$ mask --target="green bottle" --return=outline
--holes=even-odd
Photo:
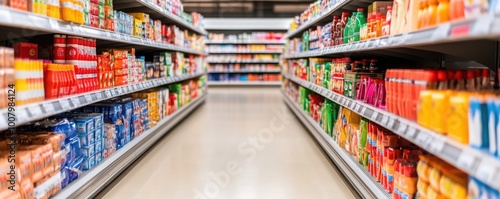
[[[366,24],[366,18],[364,15],[363,8],[358,8],[357,11],[355,23],[354,28],[353,39],[354,43],[356,41],[360,41],[360,28],[364,25]]]
[[[355,31],[356,21],[357,12],[353,12],[353,14],[352,14],[349,26],[349,36],[348,43],[352,43],[354,40],[354,35]]]
[[[349,37],[351,22],[351,18],[348,18],[348,20],[346,24],[344,29],[343,40],[344,42],[343,43],[345,44],[349,43],[349,38],[351,37]]]

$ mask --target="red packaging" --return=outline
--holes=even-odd
[[[98,28],[99,26],[99,17],[96,15],[91,14],[90,17],[90,26]]]
[[[54,44],[53,55],[54,63],[57,63],[64,64],[66,59],[66,35],[61,35],[58,34],[54,35]]]
[[[99,12],[98,8],[98,6],[99,8],[98,3],[96,3],[90,2],[90,8],[89,12],[91,16],[93,15],[98,16]]]
[[[38,45],[33,43],[21,42],[19,43],[17,43],[13,44],[15,58],[32,59],[38,59]]]
[[[385,185],[386,190],[390,193],[393,191],[394,187],[394,163],[396,159],[400,159],[402,156],[402,149],[398,148],[390,147],[385,147],[384,150],[384,167],[387,174],[387,179]]]
[[[66,60],[71,61],[75,61],[80,60],[80,52],[79,41],[78,37],[70,36],[68,36],[67,40],[66,59]],[[70,64],[75,64],[76,66],[76,63],[72,63]],[[80,66],[78,65],[78,67],[82,67]]]

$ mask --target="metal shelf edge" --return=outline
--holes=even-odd
[[[277,86],[281,85],[281,81],[268,81],[270,82],[264,81],[250,81],[246,82],[242,81],[208,81],[208,84],[209,86],[224,85],[224,86],[229,85],[233,86],[246,85],[265,86],[263,85]]]
[[[204,44],[285,44],[286,42],[281,40],[279,41],[269,40],[265,40],[259,41],[259,40],[241,41],[232,41],[228,40],[220,41],[215,41],[209,40],[204,42],[206,43]]]
[[[171,115],[166,117],[155,126],[144,133],[127,144],[121,149],[115,152],[111,157],[107,158],[90,170],[83,172],[83,175],[73,182],[69,184],[66,188],[53,197],[54,199],[75,198],[85,197],[86,198],[94,196],[107,185],[131,164],[151,146],[159,139],[177,124],[185,117],[197,107],[207,98],[207,94],[204,94],[178,110]]]

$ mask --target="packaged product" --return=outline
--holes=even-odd
[[[484,96],[476,95],[470,97],[469,106],[469,115],[468,119],[469,131],[469,138],[470,146],[480,149],[489,150],[489,143],[488,122],[487,118],[488,116],[487,108],[487,104]],[[497,141],[492,139],[491,141]]]
[[[447,134],[450,138],[463,144],[468,144],[469,142],[468,112],[469,112],[469,93],[463,92],[459,92],[449,97],[450,103],[450,108],[449,117],[447,117],[446,122]],[[428,119],[431,119],[430,114]]]

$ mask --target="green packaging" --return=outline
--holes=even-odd
[[[368,165],[368,149],[367,151],[366,146],[368,131],[368,127],[369,121],[365,118],[361,118],[360,123],[360,129],[358,137],[359,157],[359,163],[364,166],[367,167]]]
[[[328,89],[331,90],[331,73],[331,69],[332,63],[330,62],[326,62],[324,65],[323,83],[323,87]]]

